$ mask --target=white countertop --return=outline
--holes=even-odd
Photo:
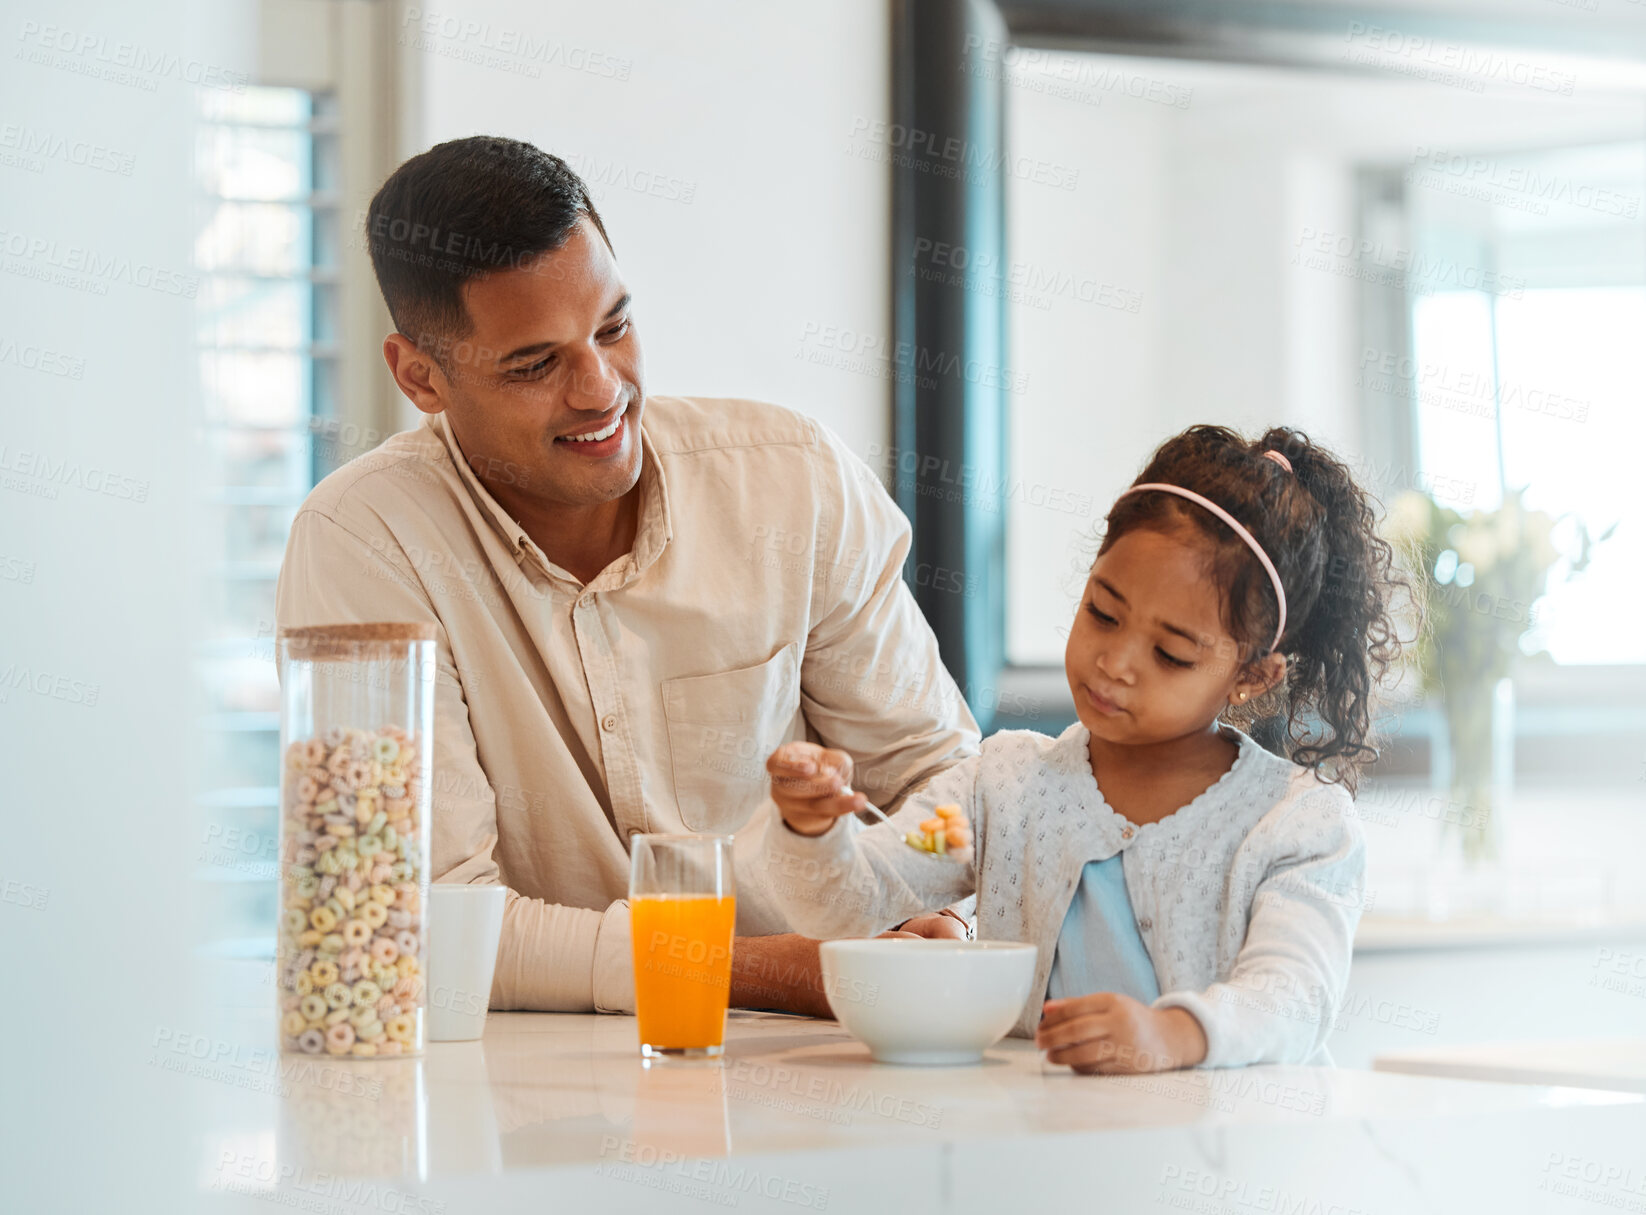
[[[1646,1037],[1568,1041],[1538,1041],[1413,1049],[1379,1055],[1372,1064],[1377,1071],[1518,1084],[1579,1087],[1646,1094]]]
[[[213,1205],[267,1213],[271,1203],[347,1215],[365,1212],[647,1211],[684,1209],[1009,1212],[1029,1194],[1107,1211],[1168,1208],[1246,1214],[1281,1209],[1347,1212],[1592,1210],[1592,1196],[1566,1207],[1561,1170],[1594,1171],[1615,1191],[1627,1167],[1646,1200],[1639,1145],[1646,1140],[1646,1101],[1637,1096],[1318,1068],[1272,1067],[1127,1078],[1085,1077],[1046,1064],[1030,1042],[1008,1039],[990,1050],[982,1066],[928,1069],[879,1066],[836,1024],[771,1014],[732,1012],[723,1064],[641,1067],[632,1017],[493,1013],[483,1042],[433,1045],[422,1061],[276,1059],[257,1028],[215,1047],[218,1063],[162,1048],[153,1065],[173,1074],[180,1096],[198,1102],[200,1183]]]

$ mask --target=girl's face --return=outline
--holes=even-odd
[[[1100,740],[1131,745],[1161,743],[1206,730],[1225,705],[1256,697],[1284,671],[1284,661],[1274,654],[1261,661],[1262,678],[1242,676],[1239,647],[1222,622],[1222,593],[1210,578],[1207,549],[1190,537],[1137,529],[1121,537],[1095,561],[1066,645],[1065,669],[1080,721]]]

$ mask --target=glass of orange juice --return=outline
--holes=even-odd
[[[721,1055],[729,996],[735,916],[735,896],[731,836],[640,834],[632,839],[630,899],[636,1006],[643,1058],[713,1058]]]

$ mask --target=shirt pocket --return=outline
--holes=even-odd
[[[691,831],[730,832],[742,827],[767,793],[766,758],[788,737],[799,707],[799,642],[792,642],[761,664],[723,672],[664,680],[661,687],[671,755],[674,791],[681,819]]]

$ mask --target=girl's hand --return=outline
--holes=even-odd
[[[1194,1016],[1181,1008],[1155,1009],[1127,995],[1105,992],[1079,997],[1045,1001],[1035,1044],[1048,1052],[1048,1062],[1070,1065],[1076,1073],[1133,1074],[1193,1067],[1205,1058],[1207,1047],[1204,1033]]]
[[[967,925],[958,917],[941,911],[917,916],[898,926],[895,934],[930,939],[940,939],[967,940]]]
[[[821,834],[829,829],[837,818],[863,810],[867,804],[866,795],[849,789],[854,764],[847,753],[806,742],[791,742],[779,747],[768,759],[766,767],[771,778],[772,796],[786,824],[796,832],[808,836]]]

